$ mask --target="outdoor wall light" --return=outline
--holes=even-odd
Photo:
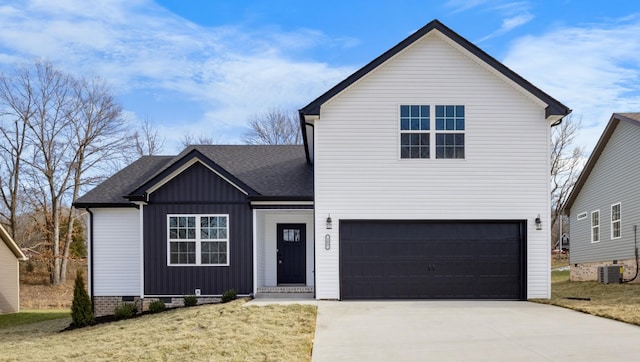
[[[329,215],[326,220],[326,229],[332,229],[332,220],[330,216],[331,215]]]
[[[542,223],[541,219],[540,214],[538,214],[535,220],[536,228],[536,230],[542,230]]]

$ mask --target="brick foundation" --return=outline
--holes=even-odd
[[[125,300],[130,298],[119,296],[100,296],[98,297],[93,297],[94,316],[97,317],[114,314],[115,308],[123,304],[136,304],[139,313],[140,312],[147,311],[151,302],[159,300],[164,300],[167,308],[184,307],[184,297],[172,297],[162,298],[152,297],[142,299],[138,297],[133,297],[133,300]],[[220,297],[198,297],[198,305],[203,304],[211,304],[220,302]]]
[[[636,263],[635,259],[628,259],[626,260],[617,260],[617,264],[614,264],[613,260],[600,262],[570,264],[570,281],[598,281],[598,267],[610,265],[623,265],[623,279],[628,280],[634,277],[636,270]],[[640,283],[640,275],[632,283]]]

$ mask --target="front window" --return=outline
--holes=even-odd
[[[611,238],[616,239],[621,237],[621,205],[622,204],[618,203],[611,206]]]
[[[461,159],[465,158],[465,117],[464,106],[460,105],[436,105],[435,109],[436,137],[436,158]]]
[[[465,105],[400,105],[400,155],[401,159],[416,158],[428,159],[435,155],[435,159],[465,159]]]
[[[228,265],[228,246],[229,242],[228,233],[228,215],[168,215],[168,246],[169,252],[168,261],[169,265]]]
[[[400,105],[400,114],[401,158],[430,158],[430,135],[428,131],[430,130],[430,105]]]
[[[600,227],[599,210],[591,212],[591,242],[599,242],[600,231]]]

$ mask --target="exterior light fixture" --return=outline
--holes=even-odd
[[[332,229],[332,220],[330,215],[329,215],[326,220],[326,229]]]
[[[536,228],[536,230],[542,230],[542,223],[541,219],[540,214],[538,214],[535,220]]]

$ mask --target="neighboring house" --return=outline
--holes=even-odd
[[[571,251],[570,258],[572,280],[598,280],[598,266],[621,264],[624,268],[624,279],[632,279],[637,271],[636,253],[638,232],[637,228],[640,223],[640,200],[638,196],[637,185],[640,180],[640,164],[637,159],[640,154],[640,113],[614,113],[595,147],[565,204],[565,213],[570,216]]]
[[[243,295],[288,291],[313,293],[317,299],[396,299],[400,298],[457,299],[509,299],[546,298],[550,296],[549,187],[550,128],[571,111],[435,19],[300,110],[304,146],[191,146],[176,157],[143,157],[76,201],[74,206],[90,210],[90,291],[98,309],[126,300],[177,297],[198,292],[202,298],[215,297],[232,287]]]
[[[19,265],[19,261],[23,261],[27,259],[15,242],[1,224],[0,227],[0,238],[3,242],[0,242],[0,314],[13,313],[19,312],[20,308],[20,302]]]

